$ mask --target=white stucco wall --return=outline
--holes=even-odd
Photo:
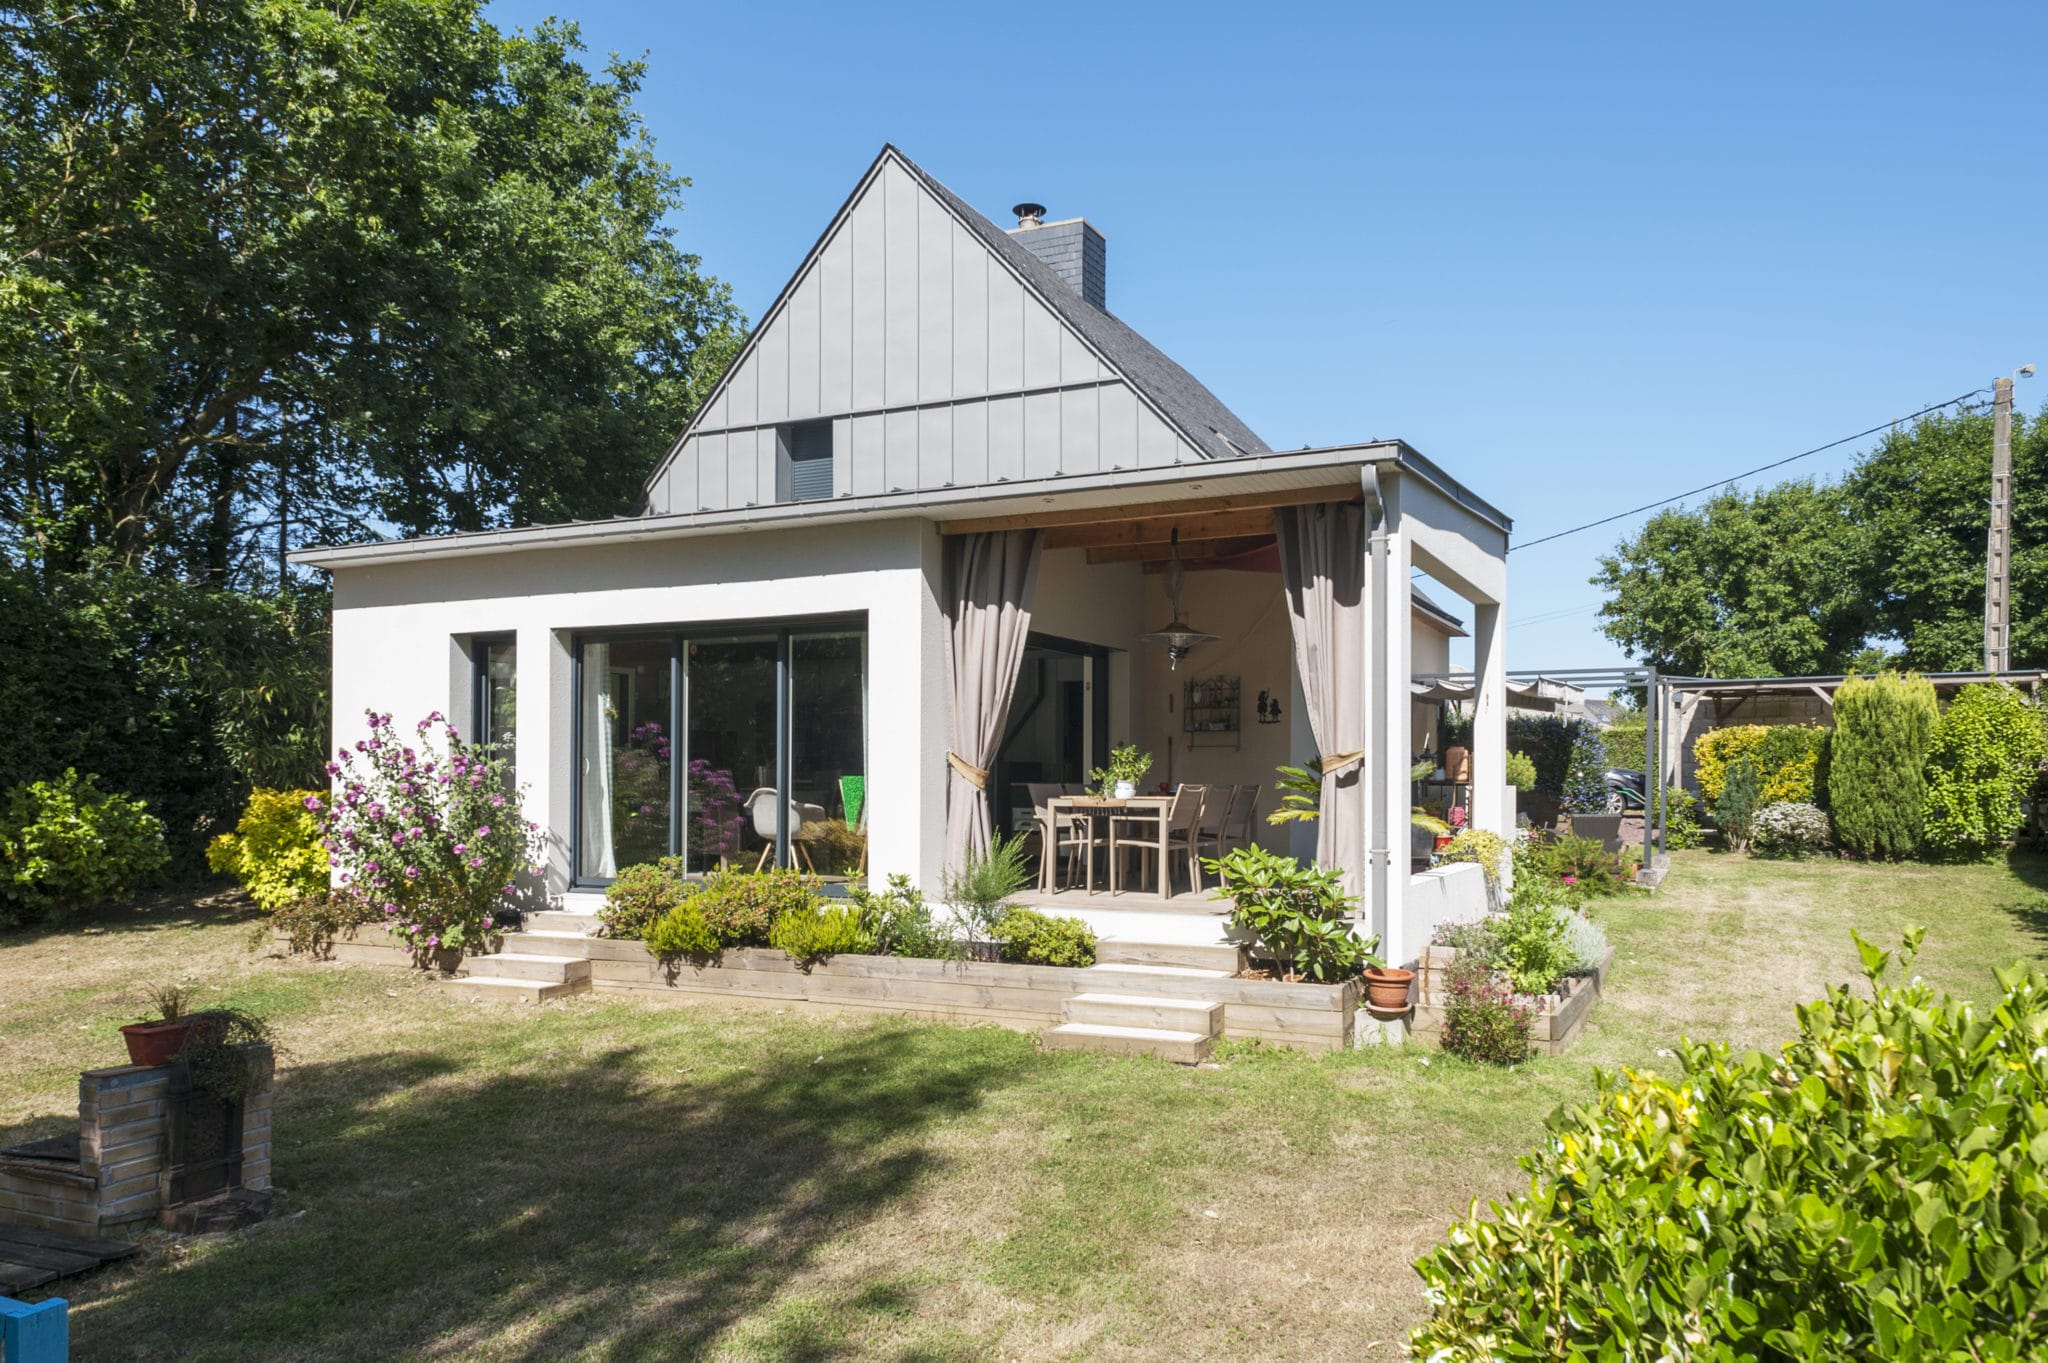
[[[945,751],[944,634],[938,599],[939,540],[929,521],[887,520],[867,524],[505,554],[340,570],[335,573],[334,706],[337,745],[362,736],[364,710],[390,711],[403,727],[437,708],[473,728],[467,638],[485,633],[517,635],[517,759],[528,815],[548,830],[549,889],[566,888],[574,774],[571,768],[571,638],[576,631],[866,613],[868,633],[867,791],[871,873],[877,878],[902,871],[935,886],[943,844]]]

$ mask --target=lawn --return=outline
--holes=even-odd
[[[245,952],[251,912],[229,898],[102,917],[93,933],[0,936],[0,1134],[9,1140],[62,1127],[75,1103],[75,1071],[119,1056],[115,1025],[138,1015],[147,983],[188,979],[274,1019],[284,1046],[276,1111],[280,1216],[252,1230],[179,1242],[155,1231],[137,1259],[61,1285],[73,1303],[76,1359],[983,1359],[1393,1358],[1423,1303],[1409,1263],[1469,1201],[1516,1190],[1515,1156],[1538,1140],[1549,1109],[1588,1090],[1593,1066],[1657,1065],[1680,1033],[1766,1046],[1790,1033],[1792,1005],[1855,973],[1850,926],[1888,942],[1911,920],[1931,927],[1920,973],[1957,992],[1983,993],[1992,961],[2048,954],[2048,860],[1953,868],[1770,864],[1691,852],[1656,897],[1614,901],[1598,910],[1618,946],[1611,987],[1574,1054],[1500,1074],[1410,1049],[1315,1058],[1235,1046],[1204,1069],[1037,1050],[1031,1035],[884,1019],[745,1012],[586,996],[534,1009],[450,1002],[410,976],[367,968],[268,960]]]

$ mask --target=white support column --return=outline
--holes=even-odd
[[[1368,727],[1368,879],[1373,925],[1380,938],[1380,954],[1390,965],[1401,966],[1414,956],[1418,945],[1405,941],[1405,902],[1409,879],[1411,784],[1411,555],[1407,537],[1402,533],[1397,488],[1381,482],[1382,514],[1371,535],[1366,588],[1371,601],[1366,664]]]
[[[1471,826],[1507,837],[1513,834],[1506,808],[1506,653],[1504,604],[1474,604],[1474,645],[1475,707],[1472,746]]]

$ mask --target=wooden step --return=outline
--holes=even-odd
[[[500,947],[500,954],[529,956],[589,958],[592,943],[605,940],[574,932],[529,929],[505,934]]]
[[[1241,947],[1234,943],[1194,944],[1131,942],[1103,940],[1097,944],[1096,960],[1098,965],[1141,965],[1192,968],[1236,974],[1242,968]]]
[[[1225,1006],[1221,1002],[1184,1000],[1167,997],[1098,993],[1069,996],[1062,1004],[1062,1022],[1196,1034],[1213,1037],[1221,1033]]]
[[[1074,1022],[1067,1022],[1041,1033],[1042,1043],[1049,1049],[1080,1050],[1119,1055],[1152,1057],[1184,1064],[1197,1064],[1209,1056],[1214,1038],[1210,1035],[1195,1032]]]
[[[526,953],[500,953],[466,959],[463,967],[466,974],[473,977],[533,980],[558,983],[590,979],[590,960],[584,956],[550,955]]]
[[[554,998],[587,991],[589,987],[588,979],[560,982],[469,975],[440,978],[435,985],[438,990],[458,999],[531,1004],[538,1004]]]
[[[523,921],[524,929],[535,931],[562,932],[594,937],[598,935],[602,925],[596,914],[570,911],[539,911],[526,914]]]

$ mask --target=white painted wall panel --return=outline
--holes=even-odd
[[[1093,388],[1070,389],[1059,394],[1061,412],[1058,456],[1062,473],[1093,473],[1100,469],[1099,450],[1100,444],[1098,391]]]
[[[1024,477],[1039,478],[1055,476],[1061,469],[1062,448],[1061,394],[1054,392],[1028,394],[1024,399]]]
[[[729,427],[747,427],[758,421],[758,390],[761,371],[757,362],[736,367],[727,385]]]
[[[701,436],[695,441],[698,482],[699,508],[723,509],[731,505],[727,497],[728,488],[726,451],[728,437],[722,433]]]
[[[1132,391],[1122,384],[1112,384],[1099,389],[1101,442],[1100,447],[1100,464],[1105,469],[1131,469],[1139,466],[1138,439],[1139,404]]]
[[[1024,476],[1024,435],[1023,428],[1024,404],[1021,398],[1005,397],[991,400],[986,406],[989,422],[988,455],[990,481],[1016,481]]]
[[[787,419],[803,419],[816,416],[825,410],[820,403],[820,359],[822,344],[821,309],[822,273],[814,268],[798,285],[790,298],[787,327],[773,328],[787,331],[789,372],[786,414]]]
[[[990,319],[988,305],[990,272],[997,268],[979,243],[963,231],[952,230],[950,237],[952,304],[952,379],[954,396],[971,397],[989,392]]]
[[[854,409],[853,241],[850,232],[841,232],[825,245],[815,268],[820,282],[819,324],[819,399],[821,412],[846,412]]]
[[[1061,383],[1061,346],[1065,328],[1055,315],[1031,299],[1024,312],[1024,359],[1023,386],[1026,390],[1056,387]]]
[[[1138,452],[1140,467],[1157,467],[1172,464],[1180,457],[1184,444],[1176,433],[1149,408],[1141,406],[1138,416]]]
[[[1037,300],[1029,297],[1019,281],[992,261],[988,267],[988,389],[992,393],[1020,391],[1024,386],[1024,318],[1027,307],[1038,310]]]
[[[922,489],[941,488],[955,481],[952,459],[952,413],[950,407],[923,408],[918,412],[917,435],[918,487]]]
[[[884,440],[883,458],[885,491],[914,490],[918,485],[918,414],[914,411],[890,411],[883,416]]]
[[[916,401],[927,403],[954,397],[953,276],[953,241],[959,229],[942,204],[922,194],[917,201],[917,254],[918,366]]]
[[[854,471],[857,461],[850,457],[842,456],[833,459],[833,494],[835,498],[854,494]],[[854,419],[841,417],[833,421],[834,451],[852,451]]]
[[[850,418],[851,438],[849,445],[851,468],[851,488],[855,496],[877,495],[889,491],[885,476],[885,420],[880,414]]]
[[[790,355],[793,326],[784,325],[769,328],[763,334],[751,365],[756,393],[755,420],[759,422],[781,422],[787,420],[789,413]],[[804,342],[815,345],[815,329],[805,333]]]
[[[851,405],[854,411],[877,409],[886,403],[884,379],[885,357],[885,242],[883,197],[872,190],[855,208],[844,228],[852,235],[851,347],[853,363]]]
[[[1092,382],[1109,376],[1094,354],[1075,332],[1062,327],[1060,333],[1061,354],[1060,363],[1060,382],[1064,384],[1079,384]]]

